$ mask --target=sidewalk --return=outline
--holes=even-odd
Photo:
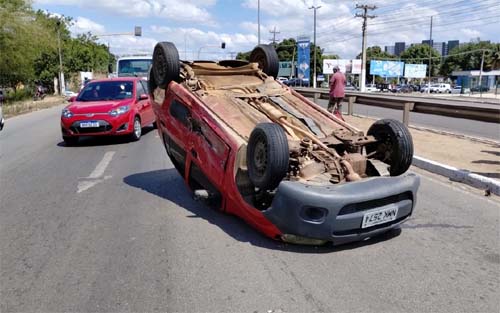
[[[494,141],[489,139],[482,140],[464,136],[443,133],[438,131],[432,131],[421,128],[410,126],[410,131],[412,135],[415,149],[414,154],[418,158],[413,160],[414,165],[428,169],[439,174],[444,174],[442,169],[433,170],[442,165],[453,168],[458,176],[471,176],[465,174],[472,174],[472,178],[483,180],[480,176],[487,177],[486,181],[493,181],[493,188],[492,192],[497,193],[500,191],[500,133],[498,141]],[[375,120],[371,118],[354,116],[344,115],[345,120],[366,133],[368,129]],[[480,184],[475,186],[480,188],[489,189]],[[435,162],[440,163],[439,165],[432,164]]]

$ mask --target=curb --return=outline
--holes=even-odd
[[[476,188],[487,190],[496,195],[500,196],[500,181],[495,179],[472,173],[466,170],[458,169],[448,165],[443,164],[421,157],[417,156],[413,156],[412,165],[417,167],[446,177],[453,181],[464,183]]]

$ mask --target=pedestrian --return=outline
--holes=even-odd
[[[334,66],[333,70],[334,74],[330,80],[330,91],[329,95],[330,95],[328,106],[328,111],[341,118],[342,120],[341,107],[341,103],[345,95],[345,89],[346,79],[344,74],[340,70],[338,66]]]

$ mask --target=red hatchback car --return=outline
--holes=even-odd
[[[77,143],[80,136],[123,135],[129,135],[135,141],[140,139],[143,127],[155,123],[155,116],[148,95],[148,85],[146,81],[136,77],[117,78],[97,80],[88,83],[76,97],[70,99],[71,103],[62,110],[61,119],[61,125],[62,137],[67,145],[73,145]]]

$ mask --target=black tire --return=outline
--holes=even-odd
[[[402,174],[408,170],[412,162],[413,152],[414,151],[412,137],[407,127],[402,123],[396,120],[390,119],[383,119],[375,122],[368,130],[367,135],[373,135],[378,141],[377,143],[369,145],[366,148],[368,154],[377,151],[374,157],[389,165],[389,171],[391,176],[397,176]]]
[[[275,189],[286,175],[288,171],[289,159],[289,150],[287,138],[283,129],[280,125],[273,123],[260,123],[255,127],[250,136],[247,148],[247,164],[249,177],[253,184],[260,189],[269,190]]]
[[[77,137],[73,137],[63,136],[63,141],[64,141],[66,146],[74,146],[78,144],[79,138]]]
[[[135,116],[134,119],[133,130],[131,134],[130,135],[132,141],[138,141],[140,138],[142,134],[142,130],[140,118],[137,116]],[[136,130],[136,125],[138,123],[139,126]]]
[[[259,68],[266,74],[275,78],[277,78],[279,69],[279,61],[278,56],[273,46],[269,45],[261,44],[254,48],[251,53],[249,59],[250,62],[254,62],[259,64]]]
[[[178,81],[179,77],[180,69],[180,64],[178,51],[173,43],[169,42],[160,42],[155,45],[153,56],[153,63],[152,67],[154,82],[157,86],[163,89],[172,81]]]
[[[154,100],[154,90],[158,87],[155,80],[153,73],[152,67],[151,67],[148,73],[148,89],[150,98]]]

